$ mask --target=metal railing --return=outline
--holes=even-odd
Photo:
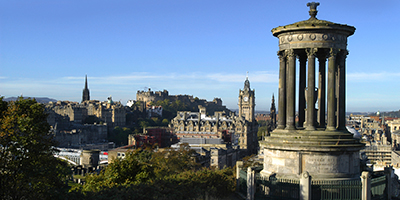
[[[299,187],[300,181],[298,180],[277,178],[273,176],[269,177],[269,179],[265,179],[258,175],[257,173],[256,178],[256,185],[257,187],[255,195],[255,199],[264,199],[268,197],[268,199],[289,199],[287,200],[295,199],[299,199]]]
[[[308,180],[307,183],[302,179],[302,184],[312,184],[310,190],[312,200],[361,200],[363,195],[370,193],[371,200],[388,199],[389,192],[387,186],[388,182],[387,175],[379,174],[374,174],[373,178],[369,178],[363,181],[361,179],[349,180]],[[305,191],[300,192],[300,180],[296,179],[288,179],[278,178],[275,176],[264,177],[259,174],[261,173],[256,173],[254,179],[255,194],[253,193],[255,200],[262,199],[287,199],[289,200],[300,199],[300,195],[305,194]],[[246,196],[247,188],[247,172],[241,169],[239,175],[238,188],[240,193]],[[303,185],[302,189],[309,186]],[[364,181],[366,185],[362,185]],[[367,191],[363,191],[364,188]],[[253,195],[249,193],[250,196]]]
[[[312,199],[319,200],[329,200],[354,200],[361,199],[362,185],[361,180],[347,180],[333,181],[317,180],[313,180],[311,181],[312,193]]]
[[[372,178],[371,181],[371,198],[374,200],[387,199],[386,194],[386,176],[379,176],[381,177]]]
[[[243,170],[240,170],[239,173],[239,182],[238,180],[239,188],[238,186],[239,190],[238,192],[245,196],[247,196],[247,172]]]

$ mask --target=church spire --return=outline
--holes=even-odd
[[[270,111],[271,126],[271,130],[275,129],[276,125],[276,109],[275,104],[274,93],[272,96]]]
[[[85,88],[83,89],[88,89],[87,79],[87,75],[85,75]]]
[[[83,89],[82,102],[89,100],[90,100],[90,93],[88,87],[87,78],[87,74],[85,77],[85,88]]]

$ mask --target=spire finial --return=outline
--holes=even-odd
[[[250,83],[248,79],[248,70],[246,73],[246,79],[244,85],[244,90],[250,90]]]
[[[317,5],[318,6],[321,4],[318,2],[310,2],[312,3],[307,3],[307,6],[310,7],[309,16],[310,14],[310,19],[316,19],[317,11],[318,13],[317,9]]]
[[[85,89],[88,89],[87,79],[87,75],[85,75]]]

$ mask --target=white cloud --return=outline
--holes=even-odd
[[[385,72],[374,73],[356,72],[349,73],[346,75],[348,81],[358,81],[356,82],[363,81],[387,81],[387,79],[396,79],[400,78],[400,73],[392,72],[387,72],[383,71]]]
[[[278,82],[278,74],[274,72],[263,71],[260,71],[249,74],[249,78],[250,82],[254,82],[271,83]],[[213,74],[207,74],[208,79],[224,82],[242,82],[245,80],[245,76],[242,74],[228,74],[217,73]]]

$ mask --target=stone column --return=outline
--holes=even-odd
[[[346,50],[341,50],[339,63],[338,74],[339,82],[338,87],[339,85],[338,92],[338,109],[337,107],[338,113],[338,129],[341,130],[345,130],[346,128],[346,107],[345,102],[346,100],[345,93],[346,84],[345,86],[346,81],[345,70],[346,57],[348,53]]]
[[[384,169],[384,173],[386,177],[386,193],[387,199],[392,199],[392,180],[391,176],[393,169],[393,167],[391,166],[389,167],[385,167]]]
[[[327,125],[326,129],[329,130],[336,130],[335,122],[336,120],[335,114],[336,110],[335,99],[336,98],[335,91],[336,91],[335,86],[336,86],[335,81],[336,78],[335,73],[336,63],[337,49],[331,48],[329,53],[328,74],[328,94],[327,98],[328,102],[327,109],[328,107],[327,120]]]
[[[311,178],[308,172],[304,172],[301,174],[300,181],[300,198],[298,199],[303,200],[310,200],[312,199],[311,196],[312,195],[311,190]]]
[[[326,97],[326,54],[324,53],[319,56],[318,55],[319,68],[319,72],[318,85],[319,83],[318,89],[319,87],[318,94],[318,117],[319,127],[325,127],[325,123]]]
[[[308,58],[308,77],[307,96],[307,121],[306,130],[315,130],[315,58],[317,50],[317,48],[311,48],[306,50]]]
[[[299,71],[299,92],[298,107],[299,105],[298,112],[298,127],[303,127],[305,120],[306,99],[305,97],[306,79],[306,68],[307,58],[305,54],[300,54],[298,57],[300,62]]]
[[[288,130],[292,130],[296,129],[295,124],[295,103],[296,97],[295,93],[296,85],[296,57],[293,49],[289,49],[288,51],[287,49],[288,64],[287,85],[287,105],[286,107],[287,111],[286,113],[287,117],[286,124],[286,128],[284,128]]]
[[[246,200],[254,200],[255,190],[255,171],[250,167],[248,167],[247,174],[247,196]]]
[[[239,191],[240,189],[240,183],[239,185],[240,179],[240,171],[243,166],[243,161],[237,161],[236,164],[236,191]]]
[[[364,200],[371,200],[371,179],[368,171],[363,171],[360,178],[361,178],[362,186],[361,199]]]
[[[278,116],[278,125],[277,129],[284,129],[286,125],[286,52],[281,50],[278,54],[280,62],[279,77],[279,97],[278,102],[279,100],[278,107],[279,111]]]

